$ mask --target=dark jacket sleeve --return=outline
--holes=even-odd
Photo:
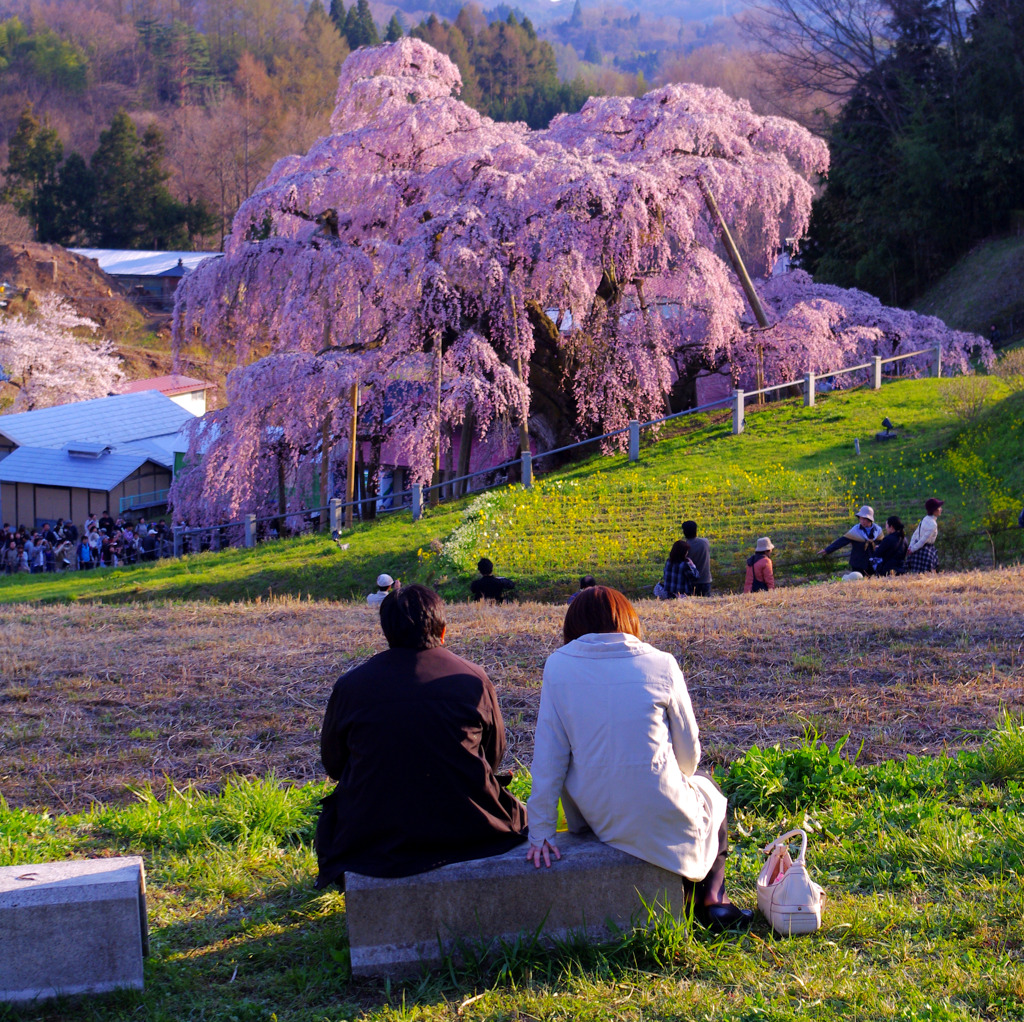
[[[348,750],[345,742],[341,708],[343,698],[341,690],[343,679],[339,679],[332,692],[325,715],[321,736],[321,760],[327,774],[334,780],[340,780],[348,759]]]
[[[851,543],[851,540],[845,536],[841,536],[836,540],[825,548],[825,553],[828,554],[832,553],[841,548]]]
[[[492,683],[485,677],[481,709],[484,720],[481,742],[481,752],[493,771],[498,772],[506,751],[505,728],[495,689]]]

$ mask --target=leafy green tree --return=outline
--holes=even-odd
[[[820,281],[863,288],[891,304],[905,305],[956,259],[964,233],[971,234],[972,200],[962,186],[960,163],[965,141],[957,108],[955,56],[944,29],[945,7],[937,0],[894,0],[889,26],[894,42],[887,58],[863,75],[832,130],[829,140],[832,158],[826,190],[815,205],[805,263]]]
[[[82,94],[88,86],[89,63],[86,54],[77,46],[60,38],[53,30],[46,28],[30,33],[18,18],[14,17],[0,23],[0,70],[22,79],[31,80],[72,93]]]
[[[180,106],[202,103],[212,95],[222,83],[220,78],[214,71],[206,38],[186,23],[176,20],[168,24],[147,23],[147,31],[141,33],[151,62],[150,72],[155,82],[158,99]]]
[[[394,42],[404,37],[405,34],[403,26],[396,11],[392,16],[386,28],[384,39],[385,42]]]

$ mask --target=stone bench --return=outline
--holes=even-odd
[[[353,975],[408,975],[436,961],[465,941],[510,940],[523,933],[549,941],[578,933],[596,941],[610,937],[614,927],[647,922],[647,906],[667,908],[677,917],[683,908],[680,877],[604,844],[592,836],[575,836],[559,833],[557,843],[563,857],[549,868],[536,869],[526,859],[526,843],[503,855],[451,864],[411,877],[383,879],[352,873],[345,874],[346,910]]]
[[[18,1002],[68,995],[101,993],[124,988],[143,989],[143,959],[149,952],[143,861],[135,856],[27,865],[0,868],[0,1001]]]

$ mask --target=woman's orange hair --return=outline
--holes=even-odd
[[[632,603],[620,592],[607,586],[595,586],[579,592],[574,598],[567,611],[563,627],[563,637],[566,644],[587,633],[627,633],[642,639],[640,622]]]

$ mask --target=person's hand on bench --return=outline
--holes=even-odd
[[[555,860],[561,859],[561,854],[558,847],[546,840],[544,840],[543,844],[535,847],[531,846],[527,853],[526,859],[532,862],[536,868],[540,868],[542,858],[544,866],[549,868],[551,864],[551,854],[553,853]]]

